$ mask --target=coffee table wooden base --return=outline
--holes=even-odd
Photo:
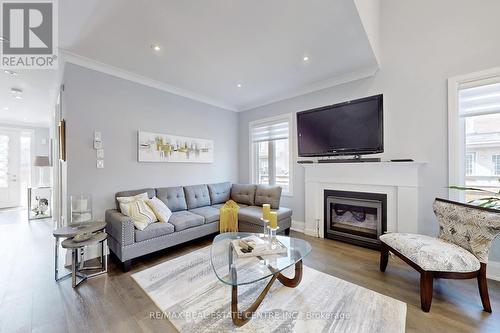
[[[295,264],[295,276],[291,279],[283,275],[279,272],[275,273],[264,289],[253,304],[243,311],[238,311],[238,286],[233,284],[232,289],[231,312],[233,323],[237,326],[242,326],[248,322],[251,318],[253,314],[257,309],[260,305],[275,281],[276,280],[280,281],[283,285],[289,287],[293,288],[297,286],[301,281],[303,268],[302,259]],[[232,274],[235,275],[236,271],[233,271]],[[233,280],[236,281],[236,275]]]

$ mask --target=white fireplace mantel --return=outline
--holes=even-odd
[[[419,169],[425,163],[413,162],[365,162],[361,163],[323,163],[305,164],[305,225],[304,232],[309,235],[324,238],[324,209],[323,205],[324,195],[324,190],[333,190],[378,193],[387,194],[387,232],[407,232],[414,233],[418,232],[418,213]]]

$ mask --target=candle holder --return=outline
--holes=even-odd
[[[279,228],[279,226],[278,225],[275,229],[269,226],[267,227],[268,231],[268,245],[270,249],[275,249],[277,248],[276,239],[277,232]]]
[[[268,238],[268,231],[267,229],[269,224],[269,220],[263,219],[265,218],[260,218],[260,219],[263,223],[263,234],[262,238],[264,239]]]

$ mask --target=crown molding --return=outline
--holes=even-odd
[[[60,49],[60,53],[63,57],[63,63],[67,62],[110,75],[146,86],[184,97],[207,104],[231,111],[238,111],[236,106],[180,88],[170,85],[166,83],[143,76],[99,61],[76,54],[64,49]]]
[[[236,112],[240,112],[247,111],[262,106],[314,92],[349,82],[367,78],[375,75],[379,69],[378,65],[369,66],[356,71],[335,76],[329,79],[302,86],[284,93],[241,106],[237,106],[205,96],[156,80],[104,63],[71,52],[64,49],[59,49],[63,59],[62,64],[69,63],[75,64],[90,69],[160,90],[207,104],[224,109]]]
[[[279,94],[267,99],[245,105],[244,107],[238,108],[238,112],[248,111],[256,108],[284,100],[292,98],[310,93],[329,88],[350,82],[371,77],[377,73],[379,69],[379,65],[372,65],[374,66],[369,66],[356,71],[338,75],[326,80],[320,81],[300,87],[285,93]]]

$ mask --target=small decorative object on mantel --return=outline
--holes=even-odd
[[[165,134],[160,134],[138,131],[138,162],[173,162],[196,163],[214,163],[214,141],[205,139],[185,137]]]
[[[38,187],[36,188],[28,188],[28,219],[30,220],[50,218],[52,217],[51,212],[52,189],[49,187]]]

